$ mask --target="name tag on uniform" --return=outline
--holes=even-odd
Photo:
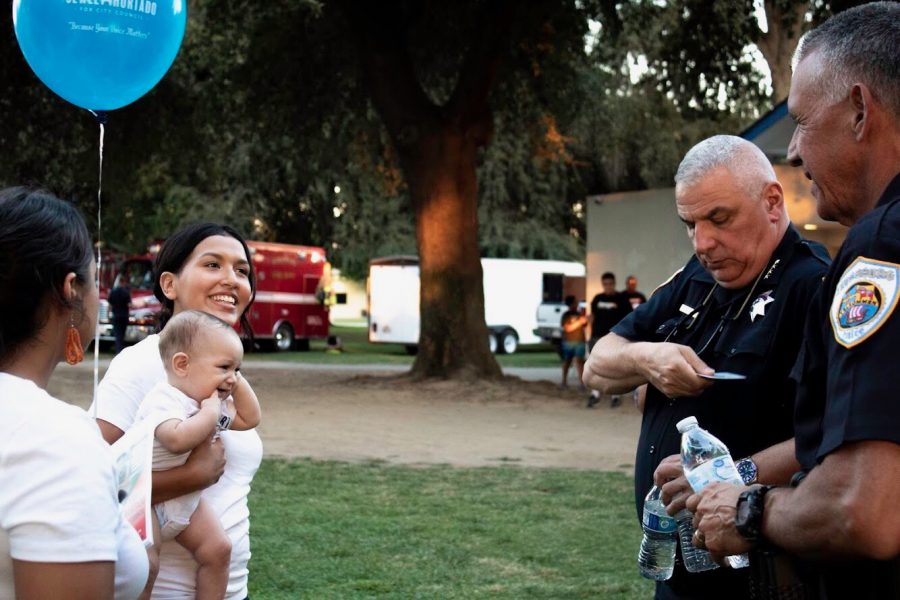
[[[686,304],[682,304],[679,309],[681,313],[689,316],[693,314],[694,310],[694,309]]]

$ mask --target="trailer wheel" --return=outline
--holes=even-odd
[[[493,334],[489,334],[489,350],[492,354],[496,354],[498,349],[498,345],[497,336]]]
[[[281,323],[275,331],[273,339],[273,344],[275,351],[282,352],[291,350],[294,343],[294,333],[292,327],[287,323]]]
[[[504,354],[513,354],[516,352],[518,345],[518,337],[514,330],[510,329],[505,329],[499,334],[499,338],[497,342],[499,353]]]

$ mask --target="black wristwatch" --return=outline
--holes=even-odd
[[[762,538],[762,523],[765,499],[766,494],[774,486],[762,485],[754,485],[740,494],[736,508],[735,527],[739,534],[747,540],[753,543],[759,543]]]

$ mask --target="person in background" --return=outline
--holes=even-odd
[[[642,303],[646,302],[646,298],[644,294],[637,290],[638,281],[636,276],[632,275],[629,275],[626,280],[626,287],[622,293],[631,306],[631,310],[636,309]]]
[[[638,306],[646,302],[646,298],[644,294],[637,290],[638,281],[636,275],[629,275],[626,280],[626,287],[622,293],[630,304],[631,310],[635,310]],[[632,398],[634,406],[641,412],[643,412],[644,401],[646,394],[646,386],[638,386],[632,392]]]
[[[701,426],[720,438],[732,452],[746,481],[786,482],[797,467],[792,455],[795,384],[789,376],[801,344],[805,316],[829,263],[824,246],[804,240],[789,222],[782,188],[767,157],[752,143],[735,136],[718,135],[702,141],[687,152],[675,175],[676,208],[692,243],[695,256],[594,346],[585,369],[585,384],[618,394],[649,382],[635,461],[635,497],[638,516],[643,512],[642,500],[657,479],[671,515],[679,512],[689,494],[679,455],[681,437],[674,424],[688,416],[695,416]],[[678,554],[673,577],[657,584],[656,599],[748,599],[748,569],[725,569],[696,573],[687,572]],[[747,377],[741,381],[713,381],[707,378],[719,371],[735,372]]]
[[[81,215],[70,205],[45,192],[18,187],[0,191],[0,413],[0,598],[38,599],[49,598],[137,598],[148,577],[147,555],[135,529],[121,518],[118,501],[118,483],[113,456],[86,412],[50,396],[45,390],[58,362],[78,363],[84,357],[84,344],[95,337],[99,301],[91,239]]]
[[[900,339],[900,318],[896,309],[900,291],[900,4],[878,1],[837,14],[801,39],[795,58],[787,109],[797,124],[786,157],[810,178],[819,216],[851,226],[806,320],[804,343],[792,375],[798,382],[796,421],[796,455],[802,469],[790,487],[742,487],[716,483],[688,499],[688,507],[695,512],[698,542],[718,554],[734,554],[759,546],[778,547],[806,563],[798,570],[816,598],[866,600],[900,598],[900,515],[896,508],[900,492],[900,403],[897,392],[897,344]]]
[[[127,279],[122,274],[116,279],[116,284],[110,292],[107,300],[112,312],[111,319],[115,342],[114,351],[116,355],[124,349],[124,339],[129,320],[129,311],[131,303],[131,299],[130,290]]]
[[[588,319],[583,310],[578,310],[578,302],[575,296],[569,295],[564,299],[568,309],[561,317],[562,338],[560,351],[563,362],[562,367],[562,378],[561,387],[566,389],[569,370],[574,360],[579,386],[583,389],[582,379],[585,356],[585,334],[588,324]]]
[[[602,291],[593,297],[590,304],[591,335],[588,350],[590,351],[598,340],[608,334],[613,327],[632,310],[625,296],[621,293],[616,291],[616,278],[612,272],[605,272],[601,277]],[[600,399],[600,390],[593,389],[587,403],[587,408],[592,408],[598,404]],[[620,398],[618,394],[613,394],[611,398],[611,407],[617,407],[620,403]]]
[[[240,322],[245,335],[251,335],[246,315],[255,294],[256,282],[248,247],[238,232],[228,226],[209,223],[198,223],[184,227],[166,240],[154,262],[154,294],[163,303],[162,330],[172,315],[187,310],[198,310],[212,314],[232,325]],[[262,460],[262,444],[256,429],[245,431],[225,431],[208,443],[196,446],[183,466],[154,473],[152,502],[157,503],[198,490],[219,517],[232,545],[229,580],[225,596],[227,600],[247,599],[250,553],[248,496],[251,482]],[[151,335],[115,356],[97,390],[96,408],[97,422],[106,440],[112,443],[134,424],[137,411],[144,397],[158,382],[167,380],[159,350],[159,335]],[[197,564],[186,550],[172,540],[161,545],[159,571],[152,592],[152,598],[179,599],[195,596]]]

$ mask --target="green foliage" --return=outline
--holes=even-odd
[[[228,222],[252,238],[327,246],[332,260],[347,276],[361,278],[373,256],[416,253],[410,200],[392,144],[363,84],[351,30],[337,3],[312,0],[192,0],[186,40],[172,69],[155,89],[134,104],[111,114],[106,128],[102,236],[111,246],[136,251],[188,221],[204,219]],[[658,2],[544,1],[517,4],[508,44],[491,97],[494,127],[493,142],[482,151],[478,169],[481,254],[485,256],[572,259],[583,257],[583,198],[588,194],[668,185],[681,154],[695,141],[713,131],[737,131],[748,122],[761,101],[758,80],[739,53],[749,32],[745,19],[748,3]],[[30,72],[9,26],[0,38],[0,185],[35,182],[76,201],[95,229],[98,129],[91,116],[56,97]],[[404,31],[420,83],[433,103],[444,103],[455,85],[469,34],[477,27],[481,2],[428,3],[400,1],[397,28]],[[641,53],[647,56],[651,67],[641,82],[630,83],[626,59]],[[604,23],[598,42],[588,55],[584,50],[589,16]]]
[[[722,0],[676,0],[660,4],[649,0],[627,4],[625,10],[634,12],[623,18],[629,28],[628,36],[647,56],[651,78],[662,92],[669,93],[683,115],[715,118],[725,109],[746,119],[757,116],[757,108],[766,97],[761,81],[761,74],[753,68],[751,57],[744,51],[757,32],[753,0],[730,1]]]
[[[631,482],[624,474],[552,469],[481,468],[477,469],[389,467],[382,464],[351,465],[338,463],[265,460],[255,480],[250,498],[253,558],[250,564],[250,596],[266,598],[416,598],[647,598],[652,592],[652,584],[637,574],[635,560],[641,529],[635,516]]]

